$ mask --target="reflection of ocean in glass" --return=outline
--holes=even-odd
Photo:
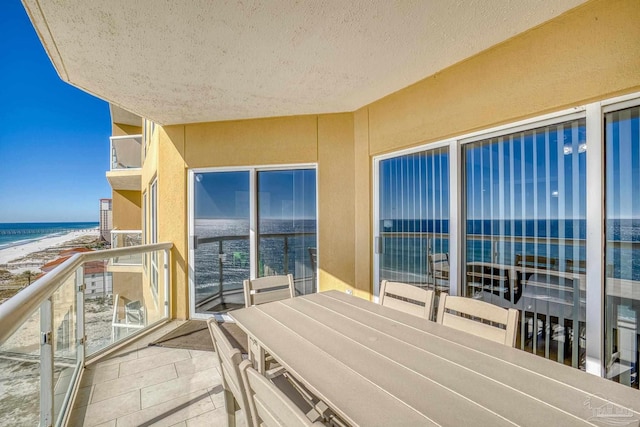
[[[483,261],[506,265],[514,265],[516,254],[545,256],[556,259],[559,270],[567,270],[567,260],[573,261],[575,265],[586,260],[586,224],[584,220],[523,220],[515,221],[485,220],[468,220],[467,225],[466,252],[467,262]],[[392,277],[383,277],[391,273],[403,273],[419,282],[427,282],[427,254],[448,253],[449,224],[447,220],[384,220],[381,224],[380,266],[384,270],[381,279],[396,279]],[[627,219],[607,221],[607,239],[610,243],[608,249],[613,255],[607,257],[612,263],[606,267],[607,276],[621,279],[640,280],[640,221]],[[559,244],[557,239],[560,239],[567,244]]]
[[[209,296],[218,291],[221,280],[225,291],[242,288],[242,282],[250,277],[249,224],[247,220],[197,219],[195,226],[195,232],[199,241],[209,238],[215,241],[199,244],[195,251],[195,280],[196,300]],[[259,275],[267,275],[292,273],[296,279],[313,276],[308,249],[316,246],[316,220],[262,220],[260,234],[269,236],[259,238]],[[287,240],[287,267],[285,270],[285,236]]]

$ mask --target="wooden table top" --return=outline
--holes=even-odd
[[[242,329],[254,338],[290,372],[350,424],[364,426],[422,425],[481,426],[522,425],[605,425],[612,419],[640,426],[640,391],[612,382],[519,350],[504,346],[336,291],[330,291],[237,310],[230,313]]]

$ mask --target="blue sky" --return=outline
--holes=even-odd
[[[2,58],[0,62],[0,181],[0,222],[98,221],[99,199],[111,197],[111,191],[105,176],[109,163],[110,118],[108,104],[64,82],[59,78],[38,38],[19,0],[10,0],[2,5],[0,16],[0,34]]]

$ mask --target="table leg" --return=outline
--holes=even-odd
[[[254,367],[260,374],[264,375],[266,371],[265,362],[265,351],[254,337],[249,336],[249,358],[252,363]]]

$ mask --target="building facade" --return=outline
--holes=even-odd
[[[170,312],[173,318],[198,318],[235,303],[241,279],[272,273],[294,273],[299,294],[334,289],[375,300],[381,279],[395,280],[520,309],[521,319],[517,347],[637,388],[640,339],[640,227],[640,131],[639,124],[640,98],[640,5],[636,0],[586,1],[433,73],[423,74],[419,81],[352,108],[312,114],[300,106],[300,113],[250,118],[189,121],[198,107],[185,105],[153,109],[165,92],[150,92],[148,111],[122,93],[101,94],[111,105],[114,136],[140,141],[141,166],[107,173],[113,188],[113,227],[141,231],[143,243],[171,242]],[[163,292],[157,257],[149,256],[142,261],[147,288],[135,300],[152,301]],[[60,58],[65,59],[64,45],[52,60],[62,77],[96,94],[101,87],[61,69]],[[55,39],[68,42],[68,32],[44,31],[43,18],[28,9],[46,47]],[[448,274],[436,282],[434,260],[443,261]]]

